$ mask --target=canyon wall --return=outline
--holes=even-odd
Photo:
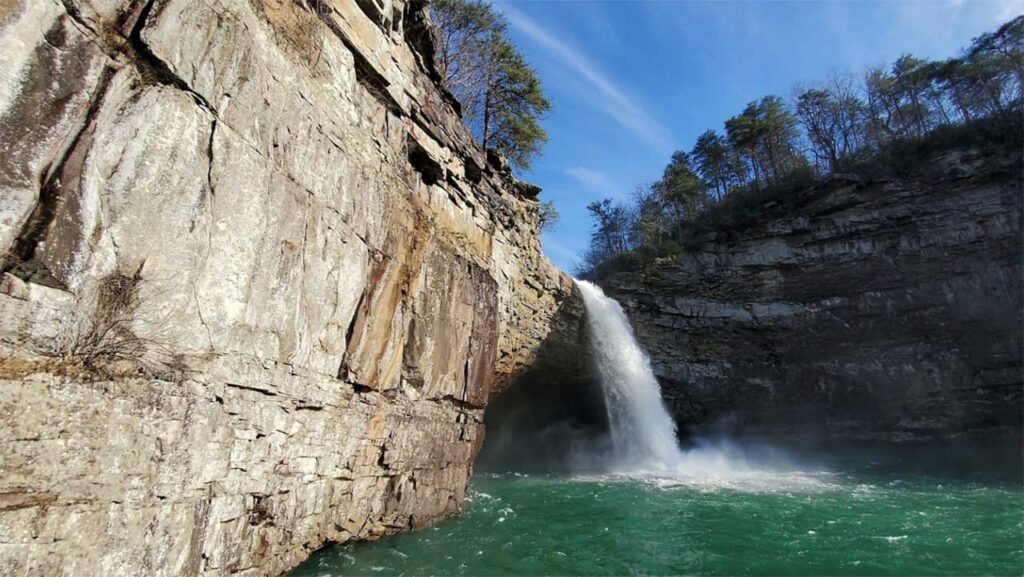
[[[912,177],[875,179],[841,174],[801,192],[795,209],[767,205],[758,224],[728,242],[712,243],[669,262],[659,261],[640,274],[619,274],[601,282],[622,302],[651,357],[665,397],[680,426],[706,432],[721,426],[731,431],[762,435],[896,440],[948,436],[972,432],[1019,431],[1024,414],[1022,264],[1022,163],[1019,149],[994,156],[974,150],[950,151],[937,155]]]
[[[536,188],[515,181],[499,158],[485,156],[473,142],[433,69],[428,20],[422,3],[383,0],[0,0],[0,244],[4,250],[0,305],[0,575],[278,575],[323,545],[422,526],[459,511],[481,435],[488,395],[528,367],[571,285],[539,252]]]

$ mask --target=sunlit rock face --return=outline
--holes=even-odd
[[[1002,429],[1019,430],[1024,409],[1022,378],[1022,205],[1020,150],[999,158],[984,158],[967,150],[934,157],[920,177],[868,182],[854,176],[838,176],[804,192],[796,210],[769,209],[758,225],[733,242],[708,245],[673,262],[660,263],[642,275],[619,275],[603,282],[609,293],[622,301],[652,359],[665,396],[680,425],[706,429],[718,425],[765,435],[906,439]]]
[[[0,566],[17,575],[278,575],[327,542],[368,538],[433,522],[459,510],[482,434],[483,412],[491,392],[529,366],[571,284],[540,254],[536,203],[510,175],[477,150],[449,98],[436,85],[426,18],[420,3],[325,0],[11,0],[0,6],[0,239],[5,258],[0,293],[1,379]]]

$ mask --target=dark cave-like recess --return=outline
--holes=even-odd
[[[539,349],[537,358],[530,368],[507,384],[502,391],[490,400],[485,414],[486,436],[475,466],[482,471],[557,471],[573,468],[575,456],[590,454],[608,440],[607,414],[602,392],[594,371],[586,327],[585,309],[578,292],[566,299],[554,320],[552,330]]]

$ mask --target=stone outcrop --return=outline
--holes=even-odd
[[[619,275],[603,281],[607,291],[622,302],[650,354],[666,400],[682,427],[706,427],[725,420],[746,433],[854,438],[907,439],[1000,429],[1019,431],[1024,410],[1022,311],[1022,164],[1019,149],[999,159],[973,151],[947,152],[933,159],[914,177],[871,180],[839,175],[802,192],[795,209],[776,208],[733,241],[708,245],[671,262],[659,262],[642,275]]]
[[[4,253],[0,298],[0,573],[12,575],[278,575],[326,543],[369,538],[430,523],[459,511],[482,432],[482,416],[490,393],[529,366],[571,284],[540,254],[535,190],[518,182],[474,145],[450,97],[437,87],[423,5],[396,0],[3,0],[0,7],[0,238]]]

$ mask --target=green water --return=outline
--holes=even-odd
[[[1024,503],[1019,466],[1013,458],[1002,461],[1002,473],[982,472],[970,465],[955,467],[952,455],[942,474],[942,453],[922,467],[911,458],[835,458],[824,464],[764,468],[734,464],[726,458],[698,463],[701,475],[677,477],[600,475],[555,476],[551,475],[485,474],[475,476],[464,515],[422,531],[394,536],[372,543],[337,546],[320,551],[293,576],[367,575],[1024,575]]]

